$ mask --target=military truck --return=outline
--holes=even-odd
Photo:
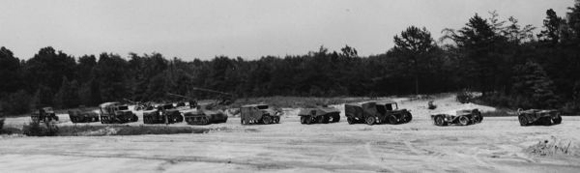
[[[369,125],[386,123],[393,124],[397,124],[410,122],[412,119],[412,115],[409,110],[403,109],[399,109],[398,105],[395,101],[389,100],[375,102],[374,101],[355,103],[345,104],[345,114],[347,118],[347,122],[350,124],[361,123],[365,123]]]
[[[92,110],[88,109],[83,106],[81,106],[77,109],[70,110],[68,111],[69,117],[72,123],[81,123],[98,122],[99,120],[99,114],[95,112]]]
[[[455,115],[445,114],[439,114],[431,115],[431,119],[433,120],[435,125],[438,126],[457,125],[466,126],[472,124],[481,123],[483,119],[483,117],[478,109],[463,109],[465,110],[460,110],[456,111]]]
[[[327,123],[332,122],[332,123],[341,121],[340,120],[340,110],[331,107],[325,106],[317,106],[319,107],[301,109],[299,113],[298,112],[298,116],[300,116],[300,120],[301,124],[323,123]]]
[[[185,110],[183,114],[184,114],[185,120],[189,125],[206,125],[214,123],[223,123],[227,122],[228,117],[223,111],[219,110],[209,110],[198,108],[199,109],[195,109]]]
[[[243,125],[254,124],[268,124],[279,123],[280,121],[280,117],[283,113],[279,111],[272,109],[269,105],[265,104],[250,104],[252,105],[247,105],[241,106],[240,111],[241,109],[241,124]]]
[[[56,115],[52,107],[45,107],[41,108],[32,113],[31,116],[32,121],[53,121],[51,120],[59,121],[59,117],[57,116]]]
[[[183,122],[183,117],[180,112],[172,103],[168,103],[166,104],[157,105],[155,110],[151,110],[143,111],[143,122],[146,124],[161,124],[165,123],[169,124]]]
[[[518,119],[520,123],[521,126],[536,125],[546,125],[559,124],[562,122],[562,118],[559,111],[555,110],[546,110],[532,109],[526,110],[518,109],[517,111]]]
[[[127,105],[120,104],[119,102],[107,102],[100,105],[99,104],[101,124],[119,123],[123,123],[134,122],[138,121],[138,117],[131,111],[129,109]]]

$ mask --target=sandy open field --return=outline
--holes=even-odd
[[[520,127],[516,117],[485,117],[482,123],[468,126],[435,127],[430,119],[429,114],[464,108],[479,108],[485,110],[493,110],[493,108],[457,103],[450,96],[434,101],[440,108],[431,112],[426,109],[426,101],[408,101],[401,99],[400,107],[411,109],[414,117],[411,123],[399,125],[378,125],[370,126],[363,124],[347,125],[344,115],[339,123],[327,124],[301,125],[294,109],[288,111],[280,124],[241,126],[239,118],[230,118],[227,123],[210,125],[205,127],[224,127],[222,131],[212,131],[202,134],[84,137],[33,137],[1,136],[0,141],[0,172],[580,172],[580,155],[578,143],[580,142],[580,117],[564,117],[561,125]],[[541,156],[530,154],[525,149],[541,141],[555,139],[570,145],[570,153]],[[20,126],[30,118],[7,118],[7,126]],[[60,115],[62,124],[68,124],[66,115]]]

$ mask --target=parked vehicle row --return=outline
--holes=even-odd
[[[216,123],[226,123],[229,116],[221,110],[214,110],[200,107],[199,105],[192,107],[184,105],[180,105],[181,109],[173,104],[169,103],[156,105],[152,110],[143,110],[143,124],[168,124],[179,123],[184,121],[190,125],[206,125]],[[397,102],[390,100],[383,101],[371,101],[345,104],[345,116],[348,124],[355,124],[359,123],[371,125],[378,124],[402,124],[411,122],[413,118],[410,110],[404,109],[399,109]],[[68,111],[71,122],[76,123],[87,123],[100,121],[103,124],[126,123],[139,121],[137,115],[130,110],[127,105],[116,102],[108,102],[100,105],[98,111],[90,110],[86,108],[82,107]],[[240,116],[240,123],[243,125],[258,124],[279,124],[283,112],[277,109],[272,108],[267,104],[253,104],[241,106],[239,110]],[[465,126],[480,123],[483,121],[482,113],[477,109],[456,110],[455,114],[435,114],[430,116],[435,126],[443,126],[454,125]],[[560,124],[563,119],[557,110],[541,110],[535,109],[525,110],[519,109],[517,112],[518,120],[521,126],[536,125],[545,125]],[[301,124],[330,123],[335,123],[340,121],[340,111],[336,108],[325,106],[318,106],[301,109],[298,114]],[[51,107],[44,107],[34,112],[31,116],[32,121],[58,121],[58,118]]]

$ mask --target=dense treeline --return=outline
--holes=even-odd
[[[426,28],[411,26],[394,37],[395,46],[383,54],[360,57],[354,47],[346,46],[338,51],[330,51],[323,47],[303,55],[291,55],[283,57],[265,56],[253,61],[221,56],[208,60],[184,61],[178,58],[169,59],[158,53],[140,55],[132,53],[127,57],[109,53],[74,57],[50,47],[43,48],[29,60],[17,59],[8,48],[0,47],[0,96],[1,106],[7,114],[20,114],[42,106],[51,106],[59,108],[67,108],[82,105],[92,106],[107,101],[121,101],[125,100],[146,101],[180,100],[166,93],[173,93],[203,99],[213,95],[193,90],[193,88],[205,88],[234,93],[238,98],[246,97],[282,95],[295,96],[371,96],[436,93],[467,89],[483,92],[482,101],[499,106],[530,108],[562,108],[570,112],[580,112],[580,4],[575,4],[563,18],[550,9],[546,11],[547,16],[539,34],[533,34],[534,26],[522,25],[513,17],[504,20],[493,11],[487,18],[477,14],[469,19],[463,28],[443,30],[445,35],[437,43]]]

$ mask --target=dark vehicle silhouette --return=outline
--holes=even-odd
[[[240,108],[241,112],[241,124],[243,125],[254,124],[270,124],[279,123],[280,121],[280,117],[283,113],[279,111],[272,109],[269,105],[265,104],[255,104],[251,105],[245,105]]]
[[[456,111],[456,115],[445,114],[441,114],[431,115],[431,119],[433,120],[435,125],[439,126],[456,125],[460,125],[464,126],[472,124],[481,123],[483,119],[483,117],[478,109],[464,109],[466,110],[462,110]]]
[[[100,105],[99,104],[101,122],[102,124],[121,123],[135,122],[138,121],[138,117],[131,111],[129,109],[127,105],[123,105],[118,102],[107,102]]]

